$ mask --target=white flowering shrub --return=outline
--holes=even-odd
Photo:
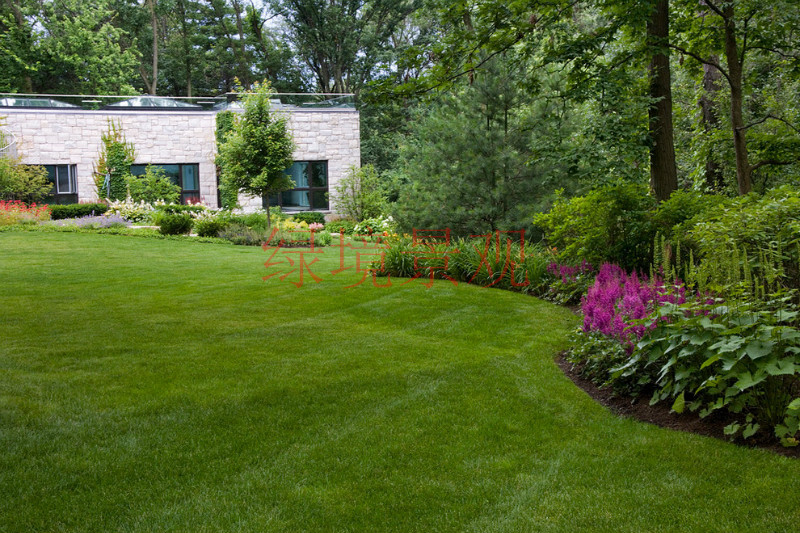
[[[355,225],[353,232],[356,235],[371,235],[375,233],[381,234],[385,232],[390,234],[396,232],[396,226],[395,222],[391,216],[380,216],[380,217],[368,219],[362,221]]]
[[[154,212],[154,206],[143,201],[135,202],[129,198],[125,200],[114,200],[109,203],[109,208],[103,216],[111,216],[115,215],[123,218],[131,222],[141,222],[150,220]]]
[[[194,229],[199,236],[204,237],[217,237],[221,231],[225,229],[229,222],[229,212],[225,212],[216,209],[206,208],[205,210],[190,213],[194,220]]]

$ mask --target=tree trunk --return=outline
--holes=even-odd
[[[746,139],[746,131],[744,125],[742,107],[743,107],[742,64],[740,59],[736,37],[736,32],[733,2],[727,2],[723,8],[723,16],[725,35],[725,54],[728,67],[729,81],[731,92],[731,123],[733,132],[737,175],[738,191],[741,196],[751,192],[751,169],[749,164]]]
[[[677,190],[677,173],[675,159],[672,113],[672,101],[669,57],[666,51],[669,34],[669,0],[658,0],[647,26],[647,39],[649,48],[654,52],[649,66],[650,82],[650,95],[654,102],[649,109],[649,130],[652,142],[650,150],[650,184],[656,198],[660,201],[667,200],[673,191]]]
[[[719,127],[718,100],[722,75],[718,69],[708,64],[703,64],[703,93],[698,102],[701,112],[700,120],[704,131],[708,136]],[[724,188],[724,179],[722,170],[709,153],[706,157],[704,177],[706,184],[711,190],[720,191]],[[715,55],[711,55],[709,59],[711,63],[719,63],[719,58]]]

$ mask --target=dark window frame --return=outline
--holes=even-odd
[[[309,165],[323,163],[325,170],[325,181],[326,185],[322,187],[310,185],[313,183],[313,177],[309,176],[309,186],[305,187],[298,187],[285,191],[286,193],[293,192],[308,192],[310,196],[309,208],[299,208],[295,206],[283,206],[283,192],[270,197],[270,207],[280,207],[282,211],[291,212],[324,211],[330,211],[330,200],[325,196],[326,207],[322,208],[316,208],[313,206],[314,202],[314,193],[328,193],[330,186],[328,160],[297,160],[293,162],[292,166],[299,163],[305,163]],[[266,208],[266,196],[262,200],[262,207]],[[291,175],[290,171],[292,167],[288,167],[285,171],[288,175]]]
[[[201,201],[200,186],[199,163],[137,163],[130,166],[131,174],[137,177],[143,175],[147,166],[159,167],[174,166],[178,166],[178,177],[179,183],[177,183],[181,188],[181,204],[187,205],[187,200],[191,199],[193,204]],[[195,176],[197,189],[185,189],[183,181],[184,173],[183,168],[189,166],[195,167]],[[141,174],[133,174],[133,167],[141,167]]]
[[[77,168],[77,164],[66,164],[37,164],[48,171],[48,179],[52,179],[53,188],[45,201],[50,204],[69,204],[78,203]],[[59,171],[66,168],[67,176],[70,191],[61,191],[59,180]],[[48,167],[53,167],[53,173],[51,178],[50,171]]]

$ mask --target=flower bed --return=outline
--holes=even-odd
[[[41,221],[50,219],[51,215],[50,209],[48,205],[38,205],[34,203],[27,205],[23,202],[15,200],[10,201],[0,201],[0,226],[20,224],[32,224]]]

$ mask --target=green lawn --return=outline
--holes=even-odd
[[[629,531],[634,532],[797,531],[800,520],[800,461],[614,417],[566,379],[552,361],[578,320],[569,311],[519,294],[438,281],[430,290],[415,281],[407,286],[343,288],[356,280],[351,274],[330,275],[340,265],[337,250],[328,248],[313,269],[324,281],[299,288],[276,277],[264,282],[266,253],[262,249],[103,235],[44,233],[1,233],[0,242],[0,531],[402,531]]]

